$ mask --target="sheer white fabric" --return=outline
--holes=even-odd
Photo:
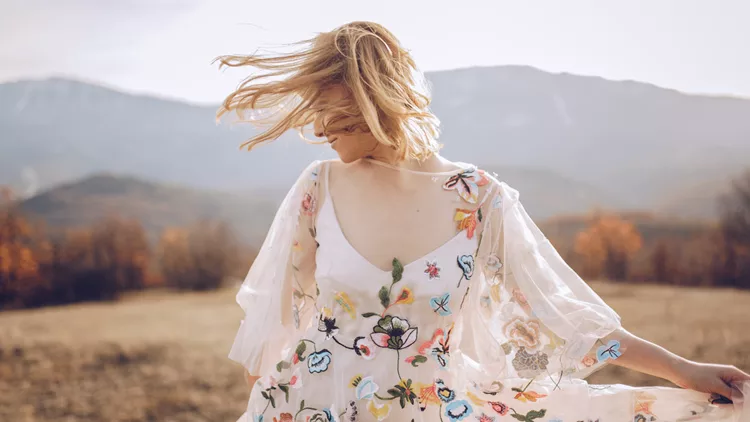
[[[229,354],[229,358],[242,364],[252,375],[269,374],[281,358],[284,350],[293,340],[302,323],[299,318],[304,318],[306,324],[312,315],[314,297],[309,287],[314,281],[314,249],[307,246],[313,238],[307,234],[312,230],[318,185],[317,180],[320,162],[316,160],[304,170],[282,201],[263,244],[236,296],[236,300],[245,313]],[[303,272],[294,271],[304,265]],[[307,207],[300,205],[306,200]],[[295,289],[295,285],[303,287]]]
[[[620,317],[563,260],[527,214],[515,190],[469,164],[450,172],[432,173],[409,171],[367,160],[349,165],[333,162],[314,162],[305,170],[282,202],[266,239],[236,298],[246,314],[228,356],[261,377],[251,394],[243,421],[378,421],[409,422],[479,420],[484,422],[512,418],[526,422],[634,421],[683,420],[740,422],[748,415],[740,396],[733,406],[710,405],[707,395],[681,389],[592,386],[582,379],[627,352],[619,344]],[[334,181],[327,178],[335,163]]]

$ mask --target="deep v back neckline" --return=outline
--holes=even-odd
[[[351,243],[343,232],[335,212],[330,196],[326,192],[326,199],[320,211],[321,216],[329,216],[336,233],[345,247],[351,251],[360,260],[373,269],[383,273],[390,273],[393,268],[383,269],[376,265],[356,249]],[[407,263],[403,263],[398,257],[393,257],[401,262],[404,270],[439,253],[443,249],[454,243],[458,239],[466,235],[462,230],[455,235],[443,243],[432,250],[413,260]]]
[[[337,215],[335,209],[330,191],[329,178],[328,178],[330,163],[326,163],[323,176],[325,185],[324,192],[325,199],[317,217],[330,218],[334,230],[345,248],[349,249],[355,256],[365,264],[375,270],[381,273],[390,273],[393,268],[385,269],[381,268],[366,257],[351,243],[344,233]],[[441,244],[417,258],[405,263],[398,258],[394,256],[393,259],[398,259],[401,263],[404,270],[418,264],[441,251],[451,245],[459,239],[466,235],[464,231],[458,231],[456,234]],[[455,172],[445,173],[450,174]]]

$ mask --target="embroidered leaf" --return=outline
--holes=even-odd
[[[381,303],[384,308],[388,307],[390,303],[389,290],[384,285],[379,291],[378,295]]]
[[[510,343],[508,342],[506,342],[501,345],[503,351],[506,355],[512,353],[512,347]]]
[[[289,400],[289,387],[286,385],[279,385],[279,389],[285,393],[285,397],[287,404]]]
[[[379,314],[372,312],[367,312],[362,314],[363,317],[367,318],[375,316],[379,316]]]
[[[400,261],[396,258],[394,258],[392,263],[393,265],[392,276],[393,282],[394,284],[402,279],[403,270],[404,270],[403,266]]]
[[[300,341],[297,346],[295,352],[300,358],[305,351],[306,349],[306,344],[304,341]]]
[[[526,417],[527,416],[516,413],[512,413],[514,414],[510,415],[520,421],[525,422],[526,422]]]
[[[269,398],[269,396],[267,392],[266,391],[262,391],[261,393],[263,398],[265,398],[267,401]]]
[[[302,411],[304,409],[305,401],[306,400],[301,400],[300,405],[300,411]]]
[[[528,412],[526,416],[526,420],[531,421],[538,418],[543,417],[544,417],[546,413],[546,409],[540,409],[542,410],[536,411],[532,410]]]
[[[348,296],[346,292],[338,292],[335,296],[336,302],[349,314],[352,319],[356,319],[356,311],[355,307]]]
[[[275,408],[275,400],[273,396],[269,394],[269,400],[271,404],[272,407]]]
[[[276,368],[277,372],[282,372],[282,370],[290,367],[290,363],[287,361],[282,360],[277,363]]]
[[[481,208],[478,208],[477,213],[478,221],[481,222],[483,221],[483,213]]]
[[[411,361],[411,365],[415,367],[419,366],[418,365],[418,364],[423,363],[427,361],[427,359],[425,356],[421,355],[415,355]]]

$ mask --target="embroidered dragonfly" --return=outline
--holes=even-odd
[[[448,306],[449,301],[451,296],[450,293],[446,293],[440,296],[432,297],[430,301],[430,305],[435,313],[441,316],[451,315],[452,312]]]

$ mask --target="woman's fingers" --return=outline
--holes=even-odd
[[[717,389],[722,389],[716,392],[730,398],[733,396],[737,397],[737,390],[742,390],[743,383],[750,381],[750,375],[733,366],[729,366],[721,375],[720,378],[724,385],[717,385]],[[726,394],[720,391],[728,391]]]

